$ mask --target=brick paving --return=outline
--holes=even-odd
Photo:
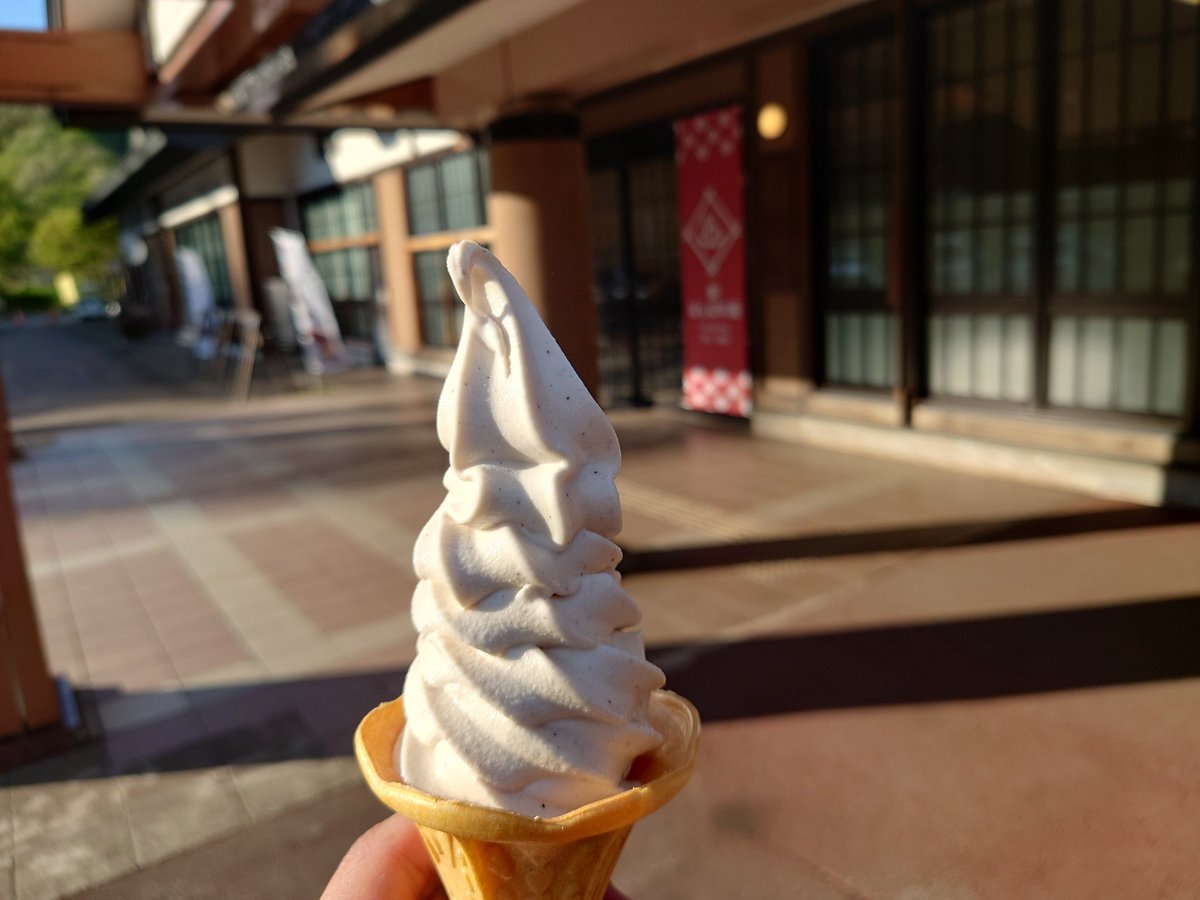
[[[707,722],[697,776],[681,797],[638,827],[621,861],[616,882],[635,897],[974,898],[1200,896],[1191,827],[1200,811],[1200,720],[1183,712],[1200,702],[1200,657],[1191,649],[1200,619],[1200,522],[1196,515],[1135,507],[1062,492],[752,439],[738,429],[659,410],[613,413],[626,452],[622,477],[626,585],[643,607],[647,643],[672,685],[695,700]],[[437,383],[361,372],[319,394],[276,393],[237,407],[193,393],[169,399],[143,374],[101,392],[122,410],[118,421],[97,415],[70,371],[23,406],[19,389],[49,352],[100,353],[107,337],[49,331],[0,335],[0,351],[27,457],[12,468],[49,661],[77,690],[95,740],[0,776],[0,897],[314,896],[353,836],[381,816],[348,759],[350,734],[363,710],[398,693],[415,638],[408,620],[412,539],[442,496],[443,457],[432,430]]]

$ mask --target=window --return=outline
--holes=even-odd
[[[478,227],[486,224],[485,198],[488,188],[487,154],[481,149],[474,149],[407,168],[406,179],[409,233],[413,235],[420,235]]]
[[[375,295],[382,283],[380,266],[374,188],[372,182],[358,182],[313,194],[301,199],[301,215],[314,264],[330,296],[339,325],[345,336],[369,339],[373,336],[375,313]]]
[[[820,75],[826,113],[822,154],[827,175],[825,271],[825,381],[833,384],[885,388],[895,384],[897,367],[895,315],[887,305],[887,249],[893,178],[893,153],[896,109],[895,44],[891,35],[875,35],[841,42],[828,48]]]
[[[1194,151],[1196,64],[1195,9],[1175,1],[1163,3],[1153,0],[1067,0],[1061,10],[1062,51],[1058,60],[1058,128],[1055,285],[1057,293],[1070,294],[1180,297],[1187,289],[1191,275],[1190,230]]]
[[[305,234],[311,242],[368,235],[377,231],[374,190],[371,182],[361,182],[309,195],[301,200],[301,212]]]
[[[441,250],[414,253],[414,262],[421,322],[422,341],[426,346],[452,348],[456,347],[460,337],[464,313],[464,304],[458,298],[446,267],[446,253]]]
[[[415,236],[461,231],[486,225],[485,199],[489,177],[487,153],[477,148],[409,167],[406,171],[406,190],[409,234]],[[413,262],[421,320],[422,341],[426,346],[452,348],[457,345],[463,321],[463,307],[454,290],[445,266],[445,247],[413,253]],[[453,236],[447,235],[445,246],[450,244]]]
[[[1177,416],[1183,413],[1188,359],[1187,316],[1193,297],[1192,211],[1195,170],[1197,8],[1174,0],[1064,0],[1059,11],[1060,51],[1056,60],[1057,96],[1053,293],[1050,301],[1048,403],[1059,406]]]
[[[926,257],[930,315],[928,321],[928,382],[932,394],[1025,402],[1033,397],[1034,308],[1037,131],[1036,76],[1036,9],[1033,0],[978,0],[937,10],[927,21],[926,89]]]
[[[175,228],[174,234],[176,245],[181,248],[190,248],[198,254],[204,263],[218,308],[230,308],[233,304],[233,296],[220,220],[216,212]]]
[[[312,254],[314,265],[330,296],[339,325],[344,335],[369,339],[373,334],[375,294],[382,284],[378,246],[358,246]]]
[[[905,286],[889,284],[890,203],[896,177],[914,178],[917,258],[898,261],[921,293],[909,299],[922,316],[923,333],[910,349],[924,364],[923,385],[933,397],[1020,404],[1028,407],[1182,417],[1189,406],[1187,371],[1195,369],[1199,320],[1196,262],[1197,105],[1200,101],[1200,5],[1190,0],[942,0],[901,6],[911,17],[915,71],[896,74],[887,13],[873,32],[862,28],[814,45],[812,74],[816,278],[825,383],[882,389],[896,383],[897,323],[887,298]],[[912,170],[898,172],[894,118],[898,82],[913,85]]]

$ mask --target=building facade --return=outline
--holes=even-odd
[[[688,253],[654,222],[680,214],[673,193],[677,176],[671,130],[698,110],[732,107],[740,111],[746,142],[743,170],[748,261],[746,287],[756,428],[765,433],[932,460],[979,455],[978,439],[1000,468],[1043,465],[1068,484],[1073,454],[1158,464],[1196,464],[1200,296],[1197,278],[1197,8],[1184,2],[961,0],[941,3],[860,4],[578,103],[591,157],[594,253],[624,247],[626,269],[643,278],[657,261]],[[642,366],[642,379],[657,380],[668,319],[651,313],[638,321],[648,345],[624,366]],[[1061,457],[1003,452],[1009,446],[1063,452]],[[1151,478],[1131,495],[1153,497],[1163,483]],[[678,354],[662,381],[680,383]],[[878,425],[907,432],[897,439],[877,434]]]
[[[396,3],[379,4],[295,48],[293,62],[253,86],[276,121],[368,109],[457,129],[460,144],[374,169],[367,182],[338,177],[259,189],[286,168],[271,151],[255,176],[251,145],[281,137],[241,138],[231,153],[244,233],[247,279],[230,264],[229,294],[252,296],[267,269],[251,233],[276,220],[303,227],[348,334],[368,332],[371,296],[385,290],[392,366],[437,371],[458,333],[438,255],[457,236],[488,241],[528,288],[581,374],[608,404],[667,402],[747,417],[760,433],[946,464],[972,465],[1147,501],[1194,492],[1200,420],[1200,230],[1197,226],[1199,9],[1186,0],[801,0],[785,5],[761,0],[559,0],[458,4],[418,20]],[[214,224],[174,222],[172,240],[209,247]],[[221,222],[229,249],[231,213]]]

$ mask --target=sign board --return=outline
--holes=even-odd
[[[674,122],[681,246],[680,251],[684,347],[683,405],[688,409],[742,417],[751,415],[752,386],[748,355],[746,316],[742,154],[742,117],[740,107],[731,106]]]

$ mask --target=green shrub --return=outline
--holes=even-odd
[[[58,308],[58,300],[55,291],[51,288],[43,288],[28,287],[17,290],[0,291],[0,311],[9,316],[17,312],[32,313],[44,313]]]

